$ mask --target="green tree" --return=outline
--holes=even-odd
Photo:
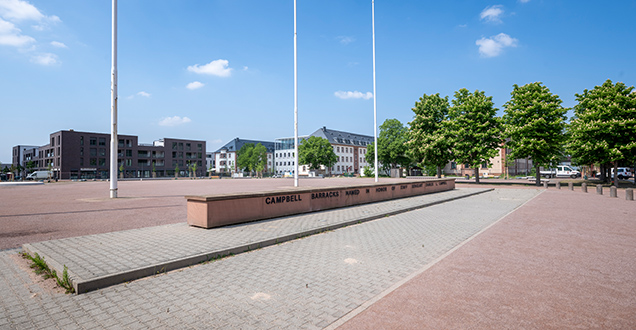
[[[237,162],[238,168],[242,170],[242,171],[246,171],[250,173],[254,170],[253,155],[254,151],[254,147],[255,147],[253,143],[245,143],[240,149],[237,154]]]
[[[503,105],[505,109],[503,118],[504,126],[504,137],[510,140],[505,143],[511,151],[507,158],[515,159],[531,157],[536,174],[536,185],[541,186],[539,167],[552,165],[558,162],[563,154],[563,149],[565,141],[566,114],[568,109],[562,107],[562,102],[557,95],[551,93],[549,89],[540,82],[533,82],[520,87],[515,84],[511,93],[511,99]]]
[[[252,152],[252,157],[251,157],[254,170],[257,172],[260,177],[262,177],[265,168],[267,163],[267,148],[260,143],[258,143],[254,148]]]
[[[191,163],[189,167],[192,174],[191,175],[192,177],[196,177],[197,176],[196,172],[197,168],[197,164],[198,163],[195,162]]]
[[[17,176],[23,176],[24,167],[19,164],[16,167],[16,172]]]
[[[424,94],[415,105],[412,110],[415,114],[413,121],[409,123],[408,140],[406,144],[408,155],[423,168],[427,168],[432,167],[437,169],[437,176],[441,177],[442,168],[453,159],[451,139],[449,135],[449,123],[448,118],[449,106],[448,96],[443,98],[438,94],[431,95]]]
[[[10,172],[13,174],[11,182],[12,180],[13,182],[15,178],[15,174],[17,167],[14,165],[16,164],[12,164],[9,169],[9,173]]]
[[[636,158],[636,93],[633,93],[634,87],[627,87],[622,81],[614,84],[609,79],[600,86],[596,86],[591,90],[585,89],[582,94],[575,94],[578,104],[574,106],[575,116],[571,121],[568,130],[569,140],[566,147],[581,163],[592,164],[597,162],[603,164],[613,163],[614,169],[614,183],[619,184],[616,178],[618,163],[622,161],[634,162]]]
[[[321,137],[311,136],[307,139],[303,140],[298,147],[299,157],[299,164],[306,164],[313,170],[319,169],[321,165],[323,165],[330,170],[337,161],[337,157],[331,145],[328,140]]]
[[[378,161],[385,172],[390,172],[390,169],[400,167],[406,168],[411,164],[411,160],[407,154],[407,138],[408,130],[398,119],[387,119],[379,128],[379,132],[377,140],[378,144]],[[375,145],[372,143],[367,146],[367,153],[364,158],[371,160],[372,167],[374,167],[375,151]]]
[[[176,179],[179,175],[179,170],[180,170],[178,165],[176,165],[175,168],[175,177]]]
[[[120,176],[120,178],[123,178],[124,174],[123,176],[124,170],[124,163],[122,162],[119,168]]]
[[[449,110],[449,134],[452,138],[453,148],[456,161],[473,167],[475,171],[476,182],[479,183],[479,169],[482,164],[490,165],[490,158],[496,156],[501,143],[501,119],[495,116],[497,111],[492,101],[492,97],[487,97],[483,91],[476,90],[473,94],[464,88],[454,93],[455,98],[452,102],[452,106]]]
[[[32,161],[28,161],[26,165],[27,172],[31,173],[36,166],[35,162],[31,160]]]

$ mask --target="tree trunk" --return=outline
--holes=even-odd
[[[475,172],[475,177],[477,185],[478,184],[480,183],[479,170],[480,165],[479,167],[479,165],[474,168]]]
[[[538,164],[536,166],[535,164],[536,178],[536,183],[535,183],[537,187],[540,187],[541,185],[541,179],[540,168]]]
[[[441,178],[441,174],[442,170],[441,166],[437,166],[437,177],[440,178]]]
[[[617,171],[618,165],[618,161],[615,161],[614,164],[614,168],[613,166],[614,171],[613,180],[614,180],[614,184],[617,188],[619,187],[618,170]]]

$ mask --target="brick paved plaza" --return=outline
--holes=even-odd
[[[340,327],[344,329],[499,328],[604,328],[627,329],[636,327],[636,220],[636,202],[575,191],[523,187],[492,190],[411,211],[321,233],[207,263],[109,287],[79,295],[67,295],[50,290],[17,264],[14,256],[20,249],[0,251],[0,329],[100,329],[104,328],[251,329],[315,329]],[[15,188],[0,187],[2,229],[0,238],[6,249],[43,240],[131,229],[135,230],[105,235],[121,235],[134,250],[135,231],[180,228],[185,221],[185,194],[211,194],[210,189],[231,192],[270,189],[292,189],[292,180],[187,180],[160,182],[120,182],[120,200],[108,201],[107,182],[67,183]],[[349,208],[311,214],[304,224],[348,218],[351,214],[375,211]],[[241,225],[233,230],[248,232],[278,231],[286,219]],[[450,196],[430,196],[373,206],[378,213],[416,203],[424,203]],[[350,181],[331,179],[301,180],[301,185],[345,185]],[[483,189],[472,184],[448,193],[459,194]],[[46,227],[49,233],[36,233],[39,227]],[[33,209],[28,209],[35,199],[40,200]],[[153,255],[140,255],[138,259],[149,259]],[[92,240],[99,235],[75,240]]]

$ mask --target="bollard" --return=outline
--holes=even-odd
[[[583,182],[581,188],[582,188],[582,192],[586,193],[588,192],[587,189],[587,183]]]
[[[610,197],[617,197],[617,187],[615,186],[611,186],[610,189]]]
[[[633,189],[629,188],[627,189],[626,190],[626,200],[633,201],[634,199],[633,193]]]
[[[545,189],[548,189],[548,182],[546,181],[544,181],[543,185]]]
[[[569,182],[568,185],[569,190],[573,191],[574,189],[573,182]]]
[[[560,181],[556,181],[555,185],[556,187],[556,189],[561,189]]]
[[[603,187],[602,185],[598,185],[596,186],[597,194],[602,195],[603,195]]]

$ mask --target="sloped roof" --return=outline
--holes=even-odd
[[[267,152],[274,152],[275,148],[275,144],[274,142],[254,140],[241,139],[237,137],[226,144],[222,147],[215,151],[217,153],[223,150],[238,152],[244,144],[251,143],[255,145],[259,143],[266,147]]]
[[[371,136],[365,135],[341,131],[329,129],[322,127],[310,135],[324,138],[328,140],[331,144],[351,146],[366,147],[367,144],[373,143],[375,137]]]

